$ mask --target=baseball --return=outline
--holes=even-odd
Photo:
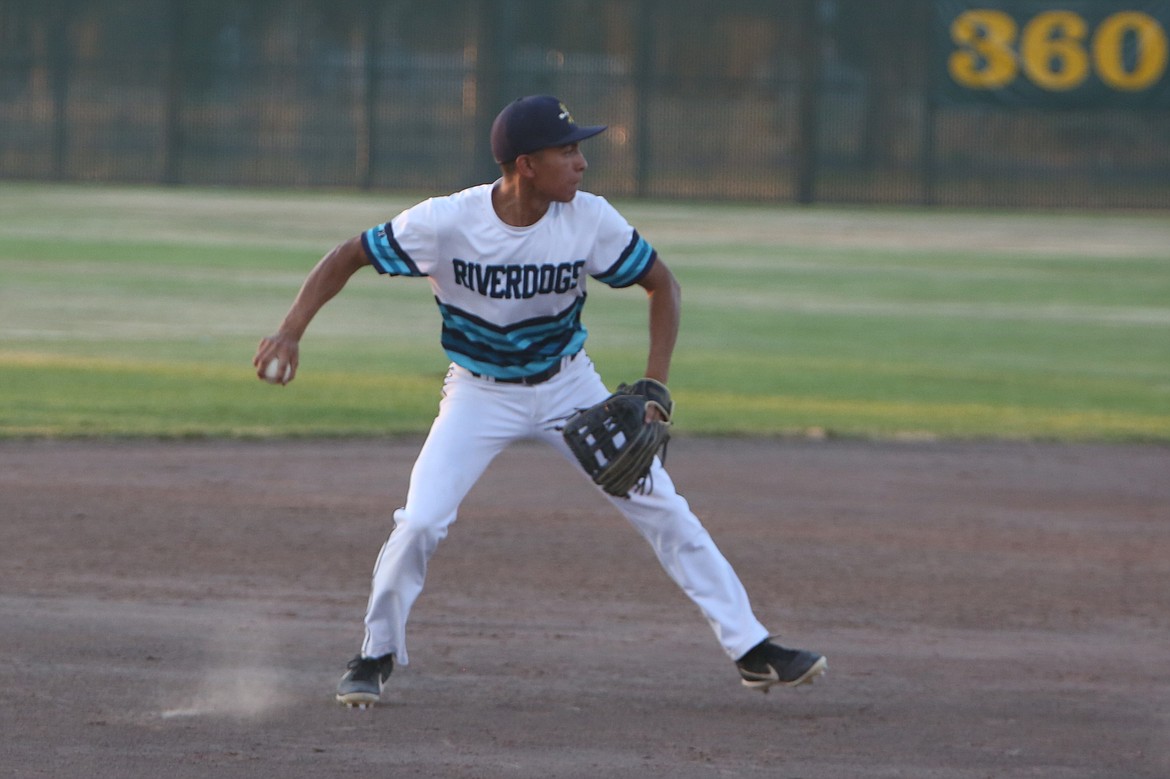
[[[278,384],[287,381],[291,371],[291,364],[285,366],[283,378],[280,375],[280,362],[279,358],[273,357],[266,367],[264,377],[269,383]]]

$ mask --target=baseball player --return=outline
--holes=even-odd
[[[375,561],[361,647],[337,686],[336,701],[353,707],[376,703],[395,665],[409,664],[406,624],[412,605],[423,588],[428,562],[456,518],[459,505],[493,458],[513,441],[526,438],[544,440],[580,470],[559,430],[566,418],[610,395],[584,348],[587,333],[581,322],[588,278],[615,288],[642,286],[649,300],[649,351],[645,377],[666,384],[678,330],[680,294],[676,279],[654,249],[604,198],[578,190],[587,165],[579,143],[606,130],[606,126],[580,126],[556,97],[539,95],[518,99],[501,110],[491,128],[491,148],[502,173],[497,181],[425,201],[335,247],[312,269],[277,332],[261,340],[253,362],[260,377],[275,359],[277,383],[286,384],[297,375],[299,342],[314,316],[360,270],[369,266],[387,276],[427,277],[441,317],[441,345],[452,362],[444,380],[439,411],[412,470],[405,505],[393,513],[395,525]],[[698,607],[747,687],[766,691],[772,685],[794,686],[809,682],[827,670],[826,658],[815,652],[785,648],[771,641],[769,631],[755,617],[742,583],[656,459],[645,491],[625,497],[605,496],[650,544],[666,572]]]

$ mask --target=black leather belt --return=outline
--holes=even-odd
[[[474,372],[471,372],[473,376],[496,383],[517,384],[528,386],[538,385],[547,381],[555,376],[577,356],[578,352],[566,358],[560,359],[546,370],[526,376],[506,378],[497,378]]]

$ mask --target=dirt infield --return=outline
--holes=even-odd
[[[760,618],[790,641],[827,654],[831,672],[815,686],[762,695],[744,690],[698,613],[670,583],[634,531],[561,462],[536,446],[516,446],[497,461],[473,492],[437,556],[412,621],[412,665],[394,674],[386,705],[371,711],[342,710],[332,702],[332,688],[358,643],[370,569],[404,491],[419,441],[191,442],[10,442],[0,444],[0,697],[0,777],[318,777],[352,775],[448,777],[1170,777],[1170,448],[1151,447],[681,439],[670,450],[671,472],[745,582]]]

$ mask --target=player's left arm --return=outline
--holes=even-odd
[[[638,283],[647,292],[649,303],[649,352],[645,376],[667,385],[671,361],[679,330],[681,307],[681,287],[660,255]]]

